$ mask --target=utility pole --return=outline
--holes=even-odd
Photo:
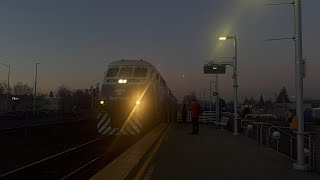
[[[294,37],[292,38],[268,39],[272,40],[294,39],[295,45],[295,78],[296,102],[295,100],[296,106],[296,112],[298,120],[298,124],[297,139],[297,161],[293,165],[294,169],[302,170],[306,170],[310,167],[308,167],[305,162],[304,145],[304,135],[306,134],[304,130],[304,125],[303,102],[303,79],[305,75],[304,69],[305,65],[305,61],[302,58],[302,17],[301,4],[302,6],[301,0],[294,0],[290,3],[284,3],[268,4],[271,5],[282,5],[290,4],[294,6]]]
[[[36,63],[35,79],[34,92],[34,108],[33,109],[35,115],[36,113],[37,108],[36,110],[36,104],[37,90],[37,68],[38,64],[39,64],[41,63]]]
[[[94,90],[93,86],[95,82],[95,80],[92,81],[91,90],[91,111],[93,111],[94,107]]]
[[[296,111],[298,119],[297,143],[297,162],[292,166],[296,169],[302,170],[306,170],[308,168],[305,163],[304,148],[304,136],[305,134],[304,129],[304,125],[303,102],[303,85],[304,71],[303,73],[304,66],[304,62],[302,58],[302,19],[301,4],[301,0],[294,0],[293,4],[294,6],[294,19],[295,23],[294,24],[295,28],[294,32],[295,32],[294,38],[295,42],[295,75],[296,97]]]
[[[91,111],[93,111],[93,101],[94,97],[93,90],[93,86],[91,86]]]
[[[8,71],[7,86],[8,86],[7,89],[7,96],[6,109],[7,113],[9,110],[8,105],[9,107],[9,97],[10,83],[9,84],[10,80],[10,65],[8,65]]]

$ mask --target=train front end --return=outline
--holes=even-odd
[[[123,65],[110,65],[105,75],[105,79],[101,89],[101,95],[99,105],[97,112],[97,132],[103,135],[136,135],[142,133],[145,127],[142,116],[146,113],[149,105],[146,93],[148,90],[148,85],[150,74],[148,67],[144,67],[132,65]]]

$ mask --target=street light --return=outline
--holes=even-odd
[[[238,130],[237,113],[237,90],[238,86],[237,81],[237,39],[235,35],[233,36],[229,35],[227,36],[219,37],[219,40],[223,40],[221,41],[228,40],[233,40],[234,44],[234,56],[233,61],[234,59],[233,66],[234,72],[233,76],[234,82],[234,133],[232,134],[237,135],[239,135]]]
[[[36,112],[36,104],[37,90],[37,70],[38,64],[41,64],[39,63],[34,64],[36,65],[35,81],[34,94],[34,115]]]
[[[7,88],[7,95],[6,106],[6,110],[8,113],[8,109],[9,97],[9,91],[10,85],[9,87],[10,83],[9,85],[10,75],[10,65],[5,64],[1,63],[0,64],[5,66],[8,67],[8,73]]]

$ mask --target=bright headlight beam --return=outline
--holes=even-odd
[[[118,83],[122,84],[127,83],[127,79],[120,79],[119,78]]]
[[[138,105],[142,104],[141,103],[141,101],[137,100],[136,103]]]

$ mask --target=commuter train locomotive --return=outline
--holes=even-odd
[[[178,102],[166,84],[166,83],[154,66],[147,62],[142,60],[120,60],[112,62],[108,66],[108,68],[104,75],[104,80],[102,85],[99,105],[97,111],[97,132],[103,135],[136,135],[147,131],[161,122],[168,122],[176,120],[178,106]]]

